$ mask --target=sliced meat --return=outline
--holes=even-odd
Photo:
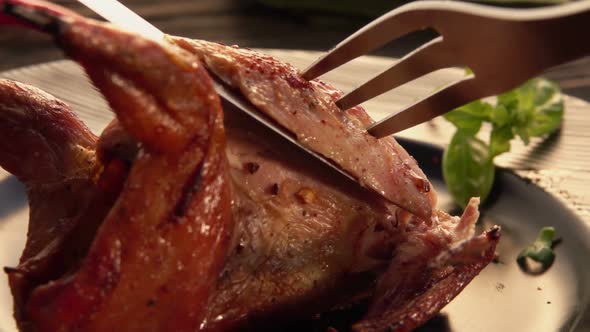
[[[271,327],[274,323],[297,318],[305,318],[345,301],[370,289],[379,270],[387,266],[391,256],[371,256],[361,245],[372,237],[375,245],[390,249],[400,238],[383,234],[375,237],[373,228],[395,228],[395,217],[385,207],[380,197],[353,184],[343,184],[339,175],[307,158],[302,153],[274,137],[273,133],[235,112],[229,112],[226,124],[228,139],[227,151],[233,183],[233,212],[237,225],[233,246],[208,307],[207,320],[203,323],[204,330],[213,331],[250,328],[254,330]]]
[[[237,227],[233,246],[209,306],[207,318],[203,325],[205,331],[254,330],[270,329],[287,321],[308,318],[315,314],[371,297],[373,301],[369,315],[358,326],[375,323],[373,319],[393,317],[390,312],[402,310],[409,301],[423,301],[410,295],[426,293],[429,300],[429,310],[413,323],[422,324],[461,291],[462,287],[438,286],[437,281],[444,279],[438,269],[446,271],[450,283],[458,275],[464,287],[490,260],[498,237],[480,236],[473,241],[474,225],[478,218],[477,205],[479,201],[474,199],[462,217],[452,217],[442,212],[436,212],[433,224],[429,224],[393,205],[387,205],[382,198],[351,183],[343,183],[340,177],[310,159],[289,144],[275,138],[274,134],[240,113],[229,110],[227,114],[228,154],[234,188],[233,207]],[[414,318],[420,308],[416,307],[404,312]],[[402,284],[406,286],[403,293],[397,287]],[[446,258],[451,252],[454,259]]]
[[[179,38],[171,38],[174,42],[200,57],[210,71],[226,83],[240,92],[261,111],[295,134],[299,141],[311,149],[332,160],[357,179],[365,186],[383,195],[392,202],[425,219],[429,219],[436,203],[436,196],[430,184],[414,160],[397,143],[392,137],[379,140],[368,134],[365,129],[372,121],[360,107],[343,112],[333,102],[340,93],[321,81],[309,82],[301,78],[296,69],[271,57],[250,50],[231,47],[204,41]]]

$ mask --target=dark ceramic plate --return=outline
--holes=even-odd
[[[586,223],[552,196],[533,184],[525,181],[508,171],[500,170],[490,199],[482,208],[483,212],[479,227],[483,229],[495,224],[502,225],[503,235],[498,249],[500,261],[489,266],[452,302],[434,319],[419,331],[450,331],[461,332],[484,331],[523,332],[590,331],[590,230]],[[92,89],[78,68],[67,62],[58,62],[0,75],[33,84],[48,91],[69,103],[79,112],[83,120],[97,133],[102,129],[110,117],[100,96]],[[0,266],[15,265],[22,249],[26,233],[27,214],[26,199],[22,186],[12,177],[0,170]],[[562,241],[556,249],[557,259],[549,271],[541,275],[535,276],[524,274],[514,262],[518,252],[535,238],[539,229],[544,226],[555,226]],[[416,141],[399,140],[417,160],[439,193],[439,208],[457,213],[444,186],[440,169],[441,148]],[[335,313],[322,317],[320,321],[302,322],[297,325],[297,331],[313,330],[324,331],[326,326],[346,326],[350,321],[354,321],[361,311],[358,307],[348,311]],[[16,330],[12,317],[12,301],[4,274],[0,278],[0,332],[12,332]]]
[[[502,238],[498,247],[499,263],[491,264],[452,302],[442,311],[442,316],[435,320],[437,325],[447,321],[448,328],[424,329],[428,331],[590,331],[590,271],[589,264],[590,242],[588,226],[554,197],[533,184],[506,170],[499,170],[496,175],[496,182],[491,196],[483,207],[479,227],[483,229],[495,224],[502,226]],[[542,275],[534,276],[523,273],[514,261],[520,250],[535,238],[540,228],[545,226],[555,226],[562,241],[556,248],[557,259],[552,267]],[[446,211],[454,209],[451,198],[444,185],[440,165],[442,150],[438,147],[414,141],[399,140],[417,161],[439,192],[439,208]]]

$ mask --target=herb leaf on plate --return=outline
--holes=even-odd
[[[444,118],[454,124],[459,130],[466,131],[474,135],[478,132],[481,126],[482,122],[490,120],[494,108],[489,104],[482,101],[476,101],[459,108],[451,112],[445,114]]]
[[[486,143],[474,136],[474,133],[469,130],[459,129],[454,136],[443,156],[443,174],[449,190],[457,202],[464,208],[471,197],[478,196],[485,200],[491,189],[494,178],[494,167],[488,146]]]
[[[530,143],[530,138],[548,135],[558,129],[562,121],[564,109],[563,97],[556,84],[542,78],[537,78],[527,82],[521,86],[498,96],[495,105],[482,101],[476,101],[445,114],[444,118],[453,124],[457,129],[450,143],[445,152],[442,165],[444,179],[455,201],[459,206],[464,207],[470,198],[479,196],[483,201],[490,192],[494,177],[494,168],[493,159],[500,154],[510,151],[512,138],[518,137],[526,144]],[[484,122],[491,126],[489,144],[477,137],[477,136]]]
[[[555,254],[553,250],[555,231],[554,227],[543,227],[540,231],[537,238],[534,242],[519,253],[517,260],[518,265],[525,271],[531,270],[527,263],[527,258],[541,264],[541,269],[534,272],[541,273],[547,270],[553,263],[555,259]]]

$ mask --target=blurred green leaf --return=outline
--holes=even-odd
[[[489,121],[493,110],[493,106],[485,102],[478,100],[449,112],[444,115],[444,118],[454,124],[457,128],[475,135],[479,130],[483,121]]]
[[[490,140],[490,153],[492,158],[498,155],[509,151],[511,146],[510,142],[514,137],[511,126],[506,126],[499,127],[494,127],[492,130]]]
[[[556,84],[545,79],[539,78],[529,81],[520,87],[504,94],[498,96],[498,103],[496,109],[504,108],[508,114],[510,124],[514,129],[514,131],[527,145],[530,137],[541,136],[549,134],[556,130],[560,126],[563,116],[564,106],[562,94]]]
[[[443,117],[457,127],[457,131],[445,153],[442,166],[445,180],[457,204],[464,206],[471,196],[479,196],[484,200],[491,188],[493,177],[493,159],[497,156],[510,150],[512,140],[516,135],[526,144],[530,142],[530,137],[548,135],[560,126],[563,116],[564,109],[562,96],[557,85],[545,79],[539,78],[529,81],[517,88],[499,95],[495,106],[482,101],[476,101],[448,113]],[[490,136],[489,147],[482,141],[476,138],[482,124],[488,122],[492,127]],[[487,154],[482,151],[487,148]]]
[[[554,83],[545,79],[535,79],[527,83],[523,88],[532,91],[533,99],[531,104],[526,105],[530,110],[531,117],[527,123],[526,129],[530,136],[541,136],[549,134],[556,130],[560,125],[563,119],[564,107],[563,95],[560,92],[558,86]]]
[[[483,200],[487,197],[491,189],[493,183],[495,170],[493,165],[489,147],[481,140],[475,137],[471,133],[459,129],[453,137],[443,156],[443,175],[448,188],[457,203],[464,208],[471,197],[479,197]]]

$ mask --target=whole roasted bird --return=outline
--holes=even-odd
[[[499,235],[498,227],[474,237],[478,200],[473,198],[460,219],[435,209],[436,194],[416,163],[393,138],[377,140],[363,130],[372,121],[360,106],[341,113],[333,102],[341,93],[320,80],[304,81],[293,67],[256,52],[203,41],[172,37],[162,42],[152,41],[46,3],[29,0],[0,0],[0,22],[27,26],[51,33],[67,55],[82,65],[97,88],[103,93],[117,117],[97,139],[64,103],[33,87],[0,79],[0,165],[26,183],[30,204],[29,234],[19,266],[6,269],[15,301],[15,317],[21,331],[222,331],[271,329],[291,320],[303,319],[366,299],[371,299],[366,315],[351,327],[357,331],[409,331],[427,321],[455,296],[491,261]],[[308,147],[334,161],[365,185],[364,189],[310,160],[264,128],[228,108],[223,112],[209,75],[215,75],[240,92],[264,113],[294,133]]]

